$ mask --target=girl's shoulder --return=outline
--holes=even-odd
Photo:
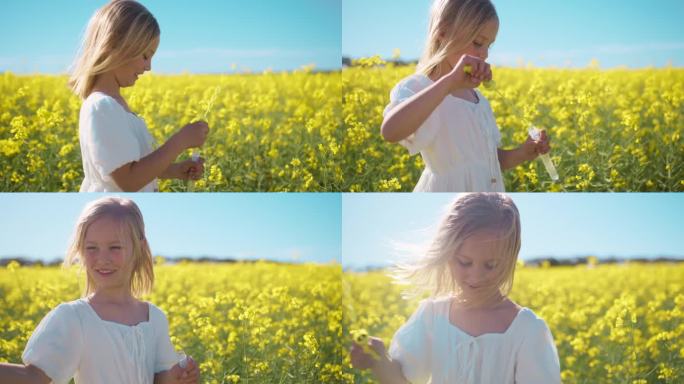
[[[59,308],[66,312],[71,312],[77,314],[85,310],[87,310],[89,305],[85,298],[81,298],[67,302],[64,302],[58,305],[55,309]]]
[[[119,103],[116,99],[102,92],[92,92],[84,101],[81,108],[81,112],[93,113],[93,112],[125,115],[127,112]]]
[[[420,319],[431,324],[435,321],[436,318],[444,317],[444,316],[448,317],[449,306],[452,299],[451,297],[432,297],[421,300],[418,307],[415,312],[415,316]]]
[[[79,299],[68,302],[61,303],[54,308],[45,316],[44,321],[48,322],[70,324],[75,325],[80,324],[85,315],[87,310],[85,306],[89,305],[82,299]]]
[[[151,302],[143,301],[143,303],[147,304],[149,311],[149,322],[154,326],[168,324],[168,320],[166,315],[163,310],[158,307]]]
[[[419,73],[416,73],[404,78],[397,83],[394,88],[395,92],[397,90],[406,89],[411,91],[415,93],[418,92],[432,84],[433,82],[430,78],[423,74]]]
[[[516,320],[518,324],[518,334],[524,337],[531,335],[535,335],[547,332],[549,329],[544,319],[539,316],[533,311],[526,307],[522,307],[519,312]]]

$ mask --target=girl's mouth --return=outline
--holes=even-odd
[[[95,270],[100,276],[105,277],[109,276],[116,272],[115,270],[107,269],[95,269]]]

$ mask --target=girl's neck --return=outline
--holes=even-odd
[[[122,305],[129,304],[133,303],[137,301],[128,289],[98,289],[91,295],[88,298],[89,301],[98,303],[107,304],[113,304]]]
[[[453,68],[453,66],[445,59],[438,65],[434,67],[428,77],[435,82],[450,73]]]
[[[103,73],[105,74],[98,75],[93,86],[93,92],[100,92],[119,99],[121,99],[120,86],[114,75],[110,73]]]
[[[510,305],[513,302],[505,296],[500,296],[500,297],[477,303],[473,305],[474,300],[469,300],[462,298],[457,298],[454,302],[455,308],[459,308],[463,310],[476,311],[483,311],[496,310]]]

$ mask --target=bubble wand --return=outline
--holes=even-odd
[[[528,133],[533,140],[537,141],[541,139],[541,131],[533,125],[524,116],[516,106],[509,104],[503,94],[496,87],[494,80],[490,80],[483,83],[485,88],[494,90],[504,103],[512,110],[529,126]],[[555,167],[548,153],[539,155],[546,170],[553,182],[559,182],[559,176]],[[472,71],[472,65],[464,65],[464,73],[471,75]]]

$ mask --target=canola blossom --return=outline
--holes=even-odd
[[[195,191],[341,191],[343,183],[343,175],[340,144],[344,136],[340,129],[341,103],[340,72],[314,73],[311,68],[291,72],[229,75],[143,75],[132,88],[123,88],[122,93],[132,110],[145,120],[149,130],[159,146],[184,125],[200,119],[208,120],[210,128],[208,139],[200,150],[205,162],[205,175],[192,186]],[[19,76],[7,72],[0,75],[0,191],[78,191],[83,175],[78,135],[78,118],[81,102],[67,87],[67,77],[43,75]],[[159,180],[160,191],[185,191],[187,186],[180,180]],[[177,160],[190,159],[192,149]]]
[[[156,279],[153,293],[143,298],[155,304],[164,311],[169,321],[171,340],[176,348],[191,356],[198,362],[203,383],[211,384],[230,383],[270,384],[275,383],[340,383],[348,381],[349,375],[343,373],[342,362],[346,351],[342,342],[341,269],[338,265],[281,265],[265,262],[256,263],[156,265],[155,270]],[[0,267],[0,361],[21,362],[21,354],[28,339],[40,320],[59,303],[78,299],[83,285],[83,275],[74,270],[65,270],[55,267],[19,267],[18,263],[12,262],[5,268]]]
[[[425,166],[420,156],[410,156],[405,148],[384,141],[379,132],[383,110],[389,100],[389,91],[400,80],[416,71],[414,66],[396,67],[375,58],[354,61],[358,66],[331,73],[299,72],[228,75],[146,75],[123,93],[132,109],[145,120],[152,134],[160,145],[183,125],[206,116],[211,130],[201,153],[206,160],[204,177],[193,184],[195,191],[411,191]],[[507,191],[684,191],[684,70],[671,68],[631,70],[623,69],[601,70],[592,68],[579,70],[493,68],[497,86],[481,89],[490,102],[502,134],[503,149],[513,148],[524,141],[531,125],[546,129],[551,139],[551,158],[562,180],[554,184],[540,161],[528,162],[504,173]],[[7,72],[0,76],[0,191],[77,191],[83,178],[78,137],[78,113],[81,101],[66,88],[67,76],[18,76]],[[186,191],[187,187],[182,181],[160,180],[161,191]],[[178,159],[190,158],[192,150]]]
[[[562,380],[564,384],[583,383],[682,383],[684,379],[684,264],[649,264],[627,263],[620,265],[604,265],[592,263],[571,267],[518,267],[510,297],[520,305],[531,309],[546,321],[553,335],[560,359]],[[363,328],[371,335],[381,338],[388,348],[393,335],[416,309],[420,298],[404,300],[401,293],[408,287],[394,284],[384,271],[371,272],[344,272],[344,332]],[[351,369],[348,354],[345,361],[346,373],[354,375],[354,383],[374,383],[370,372]]]
[[[504,173],[506,191],[684,191],[684,70],[672,68],[631,70],[590,68],[577,70],[518,68],[492,68],[496,85],[480,89],[490,102],[498,125],[502,131],[502,149],[515,148],[525,140],[531,125],[545,129],[551,138],[551,160],[560,174],[559,183],[554,183],[546,172],[541,161],[526,162]],[[354,61],[355,66],[343,69],[342,76],[344,140],[342,146],[344,162],[344,190],[359,191],[412,191],[425,165],[419,156],[411,156],[403,146],[384,142],[380,134],[383,109],[389,102],[389,92],[399,81],[415,72],[415,66],[396,66],[376,58]]]

